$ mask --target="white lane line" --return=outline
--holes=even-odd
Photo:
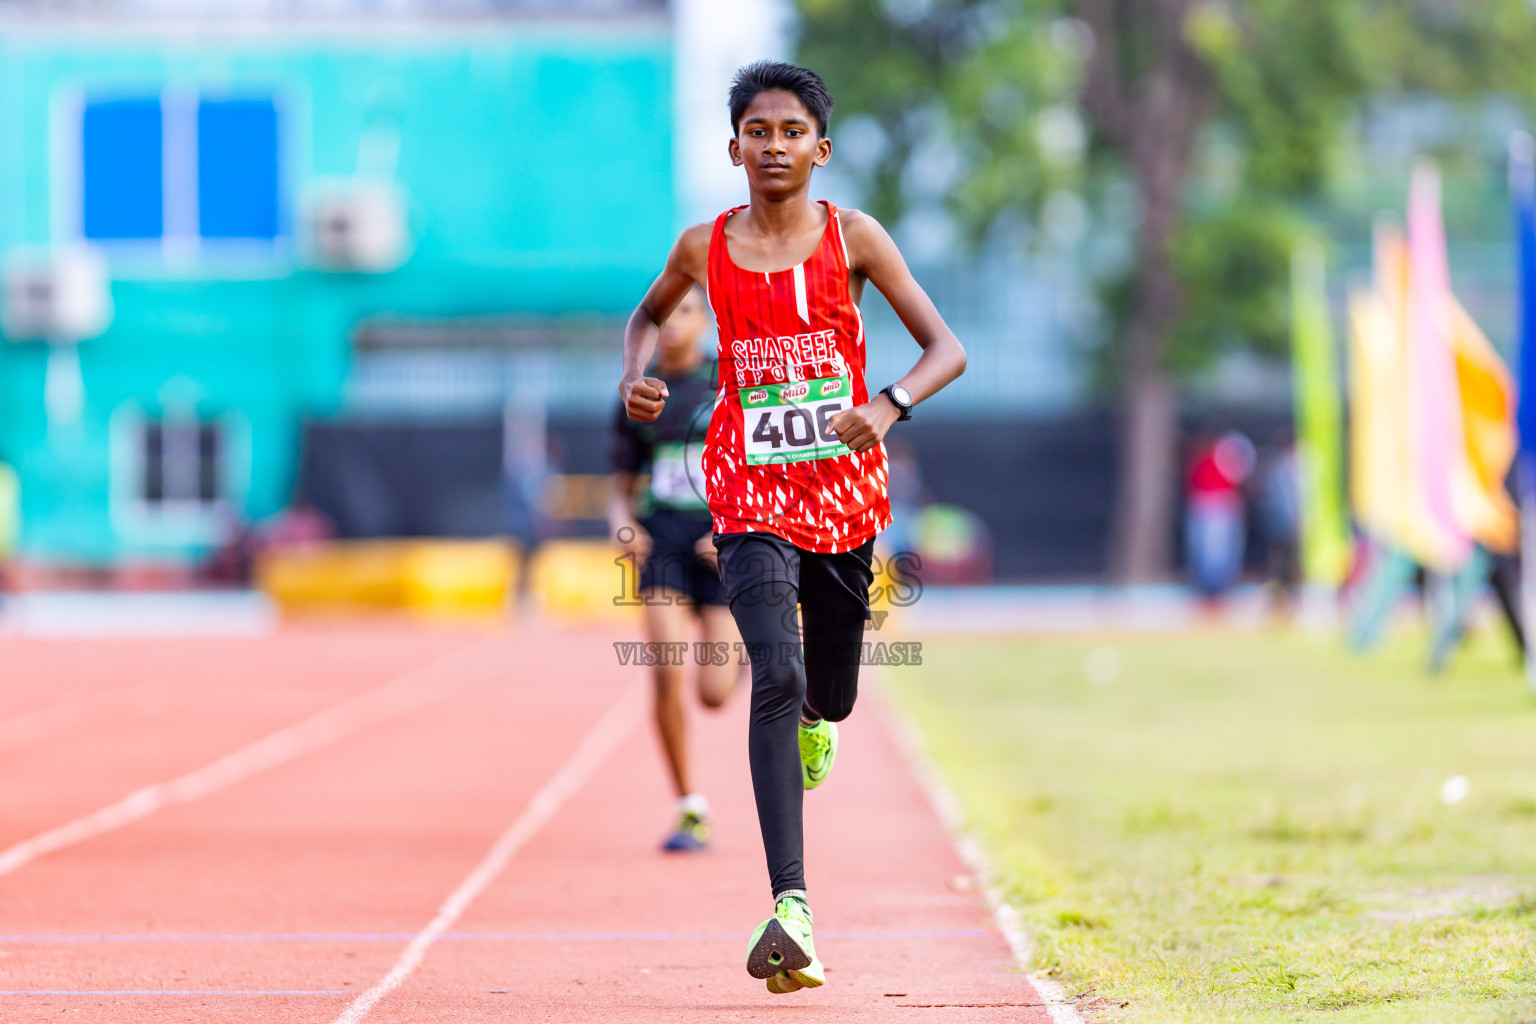
[[[891,736],[935,813],[948,832],[959,856],[976,880],[1017,965],[1043,1004],[1053,1024],[1085,1024],[1084,1019],[1059,982],[1039,976],[1033,969],[1034,948],[1019,911],[1005,900],[998,884],[998,875],[979,841],[967,831],[961,806],[929,757],[923,737],[915,725],[891,695],[887,681],[880,676],[880,686],[868,688],[878,693],[877,704]]]
[[[483,859],[442,903],[433,919],[408,944],[390,971],[376,984],[359,996],[336,1019],[335,1024],[357,1024],[383,999],[405,982],[421,963],[430,947],[447,933],[460,916],[505,867],[522,846],[528,842],[590,778],[639,721],[644,705],[644,685],[637,683],[629,686],[581,741],[569,758],[532,798],[518,818],[499,836]]]
[[[466,685],[472,675],[466,671],[442,672],[443,667],[484,644],[463,648],[285,728],[187,774],[165,782],[147,785],[100,809],[0,851],[0,876],[10,873],[43,856],[135,822],[169,806],[191,802],[348,737],[374,725],[396,718],[443,698]]]

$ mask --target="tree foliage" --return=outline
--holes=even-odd
[[[1165,70],[1158,43],[1172,32],[1195,62],[1197,118],[1167,250],[1180,290],[1179,311],[1159,355],[1171,369],[1191,372],[1233,346],[1275,351],[1284,339],[1286,254],[1307,213],[1325,192],[1344,131],[1369,96],[1421,92],[1464,98],[1494,91],[1523,95],[1536,83],[1536,15],[1527,0],[955,0],[800,0],[799,59],[823,73],[837,99],[839,118],[868,117],[880,127],[884,148],[862,176],[870,211],[884,219],[898,219],[914,202],[902,182],[925,145],[951,146],[962,168],[945,204],[972,239],[1016,218],[1038,225],[1054,200],[1081,195],[1102,231],[1136,231],[1107,200],[1116,186],[1136,181],[1134,126],[1118,122],[1144,115]],[[1113,29],[1113,55],[1096,54],[1118,84],[1127,110],[1107,110],[1094,76],[1096,49],[1106,43],[1090,26],[1107,21]],[[1128,280],[1108,279],[1112,310],[1133,317]]]
[[[899,217],[909,202],[933,202],[907,185],[928,178],[937,151],[959,161],[942,199],[973,239],[1019,219],[1049,229],[1073,209],[1096,209],[1099,231],[1134,239],[1129,265],[1104,276],[1109,309],[1117,316],[1105,361],[1122,390],[1117,501],[1110,555],[1112,571],[1123,580],[1161,579],[1170,564],[1176,494],[1179,405],[1176,378],[1238,348],[1274,350],[1284,342],[1288,251],[1310,208],[1325,193],[1349,123],[1372,96],[1423,91],[1457,98],[1497,91],[1526,95],[1536,64],[1536,14],[1528,0],[800,0],[799,59],[825,73],[842,113],[870,118],[886,145],[863,161],[871,209],[884,218]],[[1130,205],[1110,201],[1128,183],[1135,200]]]

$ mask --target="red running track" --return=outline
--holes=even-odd
[[[395,625],[292,629],[267,638],[60,641],[0,638],[0,1019],[134,1021],[540,1021],[801,1020],[1049,1021],[978,895],[954,884],[965,870],[869,702],[845,724],[838,770],[806,799],[810,887],[827,986],[775,997],[743,970],[746,933],[771,910],[745,758],[746,694],[717,715],[693,714],[696,771],[716,810],[716,844],[701,857],[657,853],[671,803],[646,714],[646,669],[618,666],[611,631],[478,633]],[[400,969],[409,948],[424,953],[413,972]],[[504,863],[485,862],[500,835]],[[445,918],[439,910],[455,891],[461,900]],[[436,920],[432,945],[418,938]]]

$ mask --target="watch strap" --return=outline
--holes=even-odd
[[[899,421],[906,421],[912,419],[911,408],[911,404],[904,405],[897,400],[892,392],[895,385],[888,385],[878,393],[885,395],[897,408],[899,412]]]

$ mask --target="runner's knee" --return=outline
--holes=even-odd
[[[752,703],[755,717],[769,719],[789,714],[798,714],[806,689],[804,672],[798,658],[784,656],[784,651],[777,646],[764,644],[752,656],[753,673]]]
[[[832,706],[825,710],[818,709],[818,714],[824,719],[835,723],[844,721],[851,713],[855,702],[851,695],[847,700],[835,702]]]
[[[819,629],[805,638],[805,670],[807,678],[807,705],[821,717],[834,722],[843,721],[851,712],[856,699],[863,633],[861,619],[855,628]]]
[[[708,709],[717,709],[723,706],[734,688],[735,681],[736,665],[728,666],[711,666],[702,669],[699,681],[698,694],[700,702]]]
[[[808,684],[805,704],[821,718],[834,722],[841,722],[850,715],[856,701],[858,668],[857,664],[850,666],[807,665]]]
[[[781,581],[768,581],[748,588],[733,600],[731,607],[752,666],[752,700],[754,719],[767,720],[790,714],[798,714],[805,690],[804,670],[798,655],[799,636],[786,627],[785,608],[793,609],[797,598],[795,588]]]

